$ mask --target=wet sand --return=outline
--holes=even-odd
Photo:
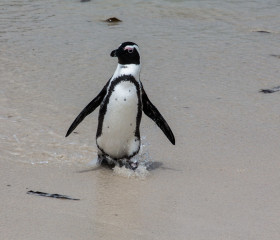
[[[276,0],[274,8],[255,2],[237,4],[223,1],[213,5],[207,1],[203,4],[179,2],[137,3],[137,10],[133,4],[108,5],[109,1],[95,3],[91,1],[86,3],[72,2],[67,5],[53,1],[35,4],[29,1],[2,4],[0,41],[3,49],[0,54],[0,141],[1,159],[0,177],[1,198],[0,239],[161,239],[214,239],[279,239],[280,199],[279,93],[263,94],[258,90],[279,85],[279,59],[270,55],[279,55],[279,13]],[[153,163],[148,176],[128,178],[105,168],[92,169],[88,164],[96,155],[95,137],[97,122],[97,110],[76,129],[76,133],[65,139],[66,130],[83,107],[98,94],[115,69],[117,60],[108,56],[121,42],[127,40],[135,41],[140,47],[142,63],[141,80],[150,99],[158,108],[171,127],[176,138],[176,146],[172,146],[153,122],[144,115],[140,131],[144,140],[143,156]],[[49,198],[25,194],[30,190],[67,195],[81,200],[75,201]],[[116,16],[123,22],[112,26],[101,21]],[[271,32],[263,34],[256,30]],[[22,11],[18,14],[19,5]]]

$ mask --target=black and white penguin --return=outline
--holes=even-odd
[[[78,124],[82,122],[84,118],[95,110],[100,105],[97,133],[96,134],[96,142],[98,149],[98,160],[100,164],[104,160],[113,165],[120,164],[132,169],[137,169],[138,163],[130,160],[139,152],[140,146],[140,124],[142,115],[142,111],[156,123],[174,146],[175,144],[175,138],[169,126],[156,107],[152,104],[144,90],[143,86],[140,80],[140,57],[138,45],[132,42],[124,42],[115,50],[111,52],[111,57],[118,57],[118,65],[113,75],[98,95],[84,108],[71,125],[67,132],[66,137],[76,128]]]

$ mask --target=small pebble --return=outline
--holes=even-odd
[[[121,20],[115,17],[111,17],[113,18],[109,18],[105,20],[105,22],[114,23],[119,22],[123,22]]]

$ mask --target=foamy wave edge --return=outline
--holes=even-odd
[[[139,165],[135,171],[131,169],[129,169],[124,166],[123,167],[115,166],[113,169],[114,174],[116,174],[116,175],[128,178],[137,178],[144,179],[150,174],[145,165]]]

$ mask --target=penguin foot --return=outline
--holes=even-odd
[[[118,163],[119,167],[123,167],[123,166],[128,169],[130,169],[134,171],[136,170],[138,166],[138,162],[136,161],[129,160],[125,159],[121,159],[123,160],[119,160]]]
[[[139,165],[137,161],[129,161],[131,160],[127,161],[125,167],[134,171],[137,169],[138,165]]]
[[[103,155],[99,155],[98,158],[99,165],[101,165],[105,167],[107,167],[111,169],[113,169],[118,163],[114,160],[110,158],[107,156]]]
[[[98,164],[103,166],[108,167],[112,169],[116,166],[122,167],[125,166],[125,168],[130,169],[134,171],[136,170],[139,164],[137,160],[125,159],[123,159],[115,160],[107,156],[103,155],[98,155]]]

